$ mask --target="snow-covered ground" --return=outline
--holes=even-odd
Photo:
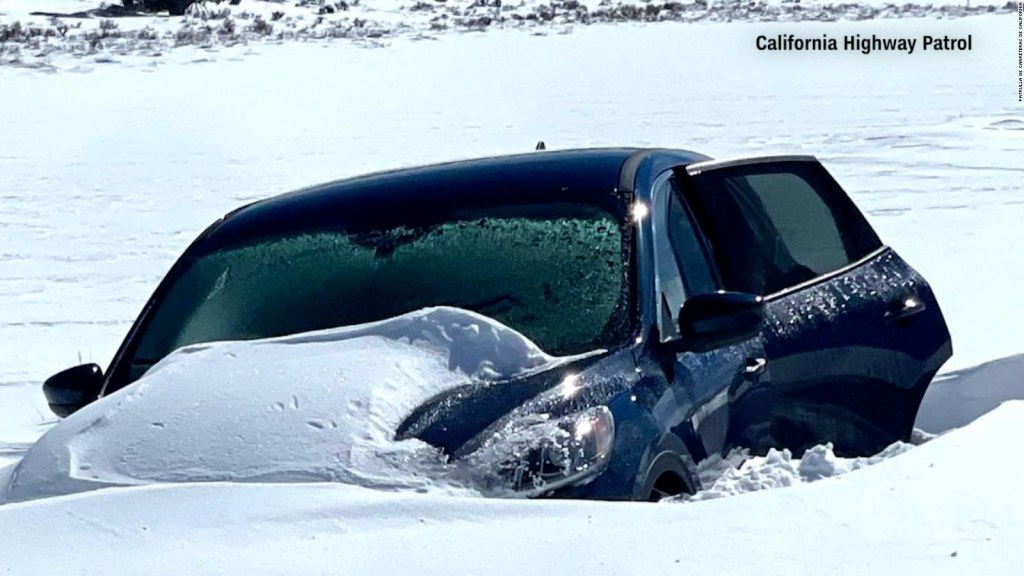
[[[1024,395],[1024,306],[1018,300],[1024,272],[1016,263],[1024,235],[1024,109],[1016,101],[1013,16],[998,15],[949,20],[921,19],[799,24],[800,34],[974,35],[973,52],[931,54],[765,53],[754,50],[754,37],[793,32],[793,23],[595,25],[544,37],[497,29],[483,35],[446,35],[429,42],[400,37],[377,51],[346,43],[258,44],[220,53],[208,63],[128,66],[81,61],[72,75],[0,66],[0,464],[14,461],[51,423],[38,383],[51,373],[85,359],[106,364],[145,299],[176,256],[206,224],[238,204],[312,183],[384,168],[529,149],[541,138],[552,148],[592,145],[653,145],[692,148],[717,156],[786,152],[818,153],[884,237],[933,284],[953,333],[955,355],[925,400],[917,425],[932,433],[963,426],[916,447],[895,446],[895,456],[839,478],[723,499],[714,496],[807,482],[869,464],[838,460],[822,447],[799,463],[780,455],[748,462],[695,502],[657,506],[550,502],[509,502],[381,492],[338,484],[255,485],[215,484],[119,488],[0,507],[0,569],[21,575],[85,569],[103,573],[281,573],[499,573],[600,571],[610,573],[844,573],[1013,574],[1023,563],[1024,507],[1016,496],[1024,403],[998,404]]]
[[[1016,494],[1024,467],[1017,457],[1024,403],[1014,402],[982,418],[970,426],[856,473],[817,483],[695,503],[654,505],[623,503],[509,501],[382,492],[338,484],[197,484],[115,489],[0,507],[1,567],[11,574],[277,574],[640,574],[647,575],[691,573],[723,575],[756,573],[805,575],[922,574],[935,575],[1018,574],[1023,563],[1024,503]]]
[[[348,41],[367,47],[382,47],[399,38],[429,40],[456,33],[514,29],[532,34],[571,33],[574,27],[603,23],[642,22],[768,22],[845,21],[922,17],[955,18],[989,13],[1014,14],[1016,5],[1006,0],[947,0],[925,3],[895,2],[888,0],[688,0],[660,2],[649,0],[262,0],[205,1],[190,7],[185,16],[142,13],[137,7],[145,0],[137,0],[134,8],[124,8],[119,0],[107,4],[93,0],[3,0],[0,4],[0,63],[52,70],[98,63],[125,62],[146,66],[169,60],[204,60],[248,54],[249,45],[295,41],[311,42]]]

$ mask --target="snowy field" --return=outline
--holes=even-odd
[[[0,63],[49,70],[99,63],[126,63],[147,66],[182,57],[205,60],[220,58],[224,52],[234,55],[247,53],[250,45],[287,42],[345,42],[367,47],[387,46],[395,39],[433,40],[454,33],[478,33],[496,30],[515,30],[538,35],[571,33],[575,27],[604,23],[643,22],[796,22],[933,17],[954,18],[982,14],[1014,14],[1017,4],[1006,0],[948,0],[932,3],[897,2],[890,0],[669,0],[351,0],[205,0],[188,7],[185,16],[141,12],[141,4],[157,0],[135,0],[132,8],[125,8],[120,0],[108,3],[91,0],[1,0],[0,5]],[[179,50],[186,45],[195,51]]]
[[[716,156],[789,152],[818,154],[847,189],[881,235],[933,284],[954,338],[954,356],[926,398],[917,427],[942,435],[919,446],[895,446],[877,462],[838,460],[822,447],[798,463],[779,453],[725,474],[699,502],[654,505],[504,501],[433,494],[389,493],[340,484],[202,484],[116,488],[0,507],[0,572],[41,575],[83,569],[89,573],[345,573],[416,574],[569,572],[644,573],[1016,574],[1024,563],[1024,503],[1016,496],[1024,467],[1015,455],[1024,437],[1024,403],[1003,401],[1024,398],[1024,270],[1018,265],[1024,234],[1024,107],[1016,102],[1015,17],[995,15],[949,20],[923,19],[799,24],[800,34],[974,35],[973,52],[931,54],[765,53],[754,50],[755,36],[791,33],[794,23],[596,25],[537,37],[512,29],[426,40],[398,38],[379,50],[348,43],[300,43],[239,46],[210,54],[185,47],[158,65],[61,61],[59,73],[0,66],[0,464],[14,462],[53,422],[38,387],[45,376],[83,360],[106,364],[149,293],[183,248],[215,217],[243,203],[313,183],[374,170],[465,157],[529,150],[542,138],[550,148],[607,145],[649,145],[690,148]],[[720,496],[791,484],[799,486],[726,498]]]

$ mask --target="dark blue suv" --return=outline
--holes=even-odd
[[[837,182],[813,156],[790,156],[718,161],[693,152],[672,150],[594,149],[524,154],[386,172],[318,186],[247,205],[218,220],[189,247],[148,301],[105,374],[95,364],[71,368],[50,378],[43,387],[54,412],[63,416],[138,379],[153,364],[181,346],[206,341],[254,339],[375,321],[431,306],[450,306],[481,313],[519,331],[549,353],[574,360],[509,381],[479,381],[441,394],[415,409],[395,431],[397,439],[418,438],[439,448],[452,462],[492,469],[499,485],[526,495],[650,500],[699,489],[695,464],[736,447],[802,449],[829,441],[841,455],[872,454],[893,441],[908,439],[921,399],[933,375],[951,355],[950,337],[935,297],[924,279],[881,241]]]

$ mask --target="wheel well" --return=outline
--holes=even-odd
[[[647,497],[648,501],[656,502],[664,498],[691,492],[688,485],[680,475],[672,471],[666,471],[659,475],[654,481]]]
[[[692,494],[697,490],[697,486],[684,460],[684,456],[673,450],[663,450],[652,461],[643,477],[643,482],[639,484],[633,498],[638,501],[657,501],[665,497],[683,494]]]

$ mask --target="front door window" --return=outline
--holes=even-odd
[[[696,231],[693,222],[674,177],[668,174],[656,182],[654,200],[658,216],[655,220],[655,254],[657,274],[657,295],[659,302],[659,330],[663,341],[678,338],[677,314],[688,295],[712,292],[716,289],[716,282],[705,253],[705,248]]]

